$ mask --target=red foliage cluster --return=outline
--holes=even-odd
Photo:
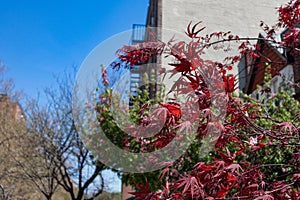
[[[239,50],[241,54],[246,54],[254,58],[259,57],[259,45],[251,44],[248,38],[242,38],[232,35],[228,32],[216,32],[202,37],[201,32],[205,27],[197,28],[201,22],[191,27],[192,23],[189,23],[186,33],[191,39],[191,43],[180,42],[174,43],[173,39],[166,43],[152,41],[132,46],[125,46],[117,52],[121,62],[114,63],[113,67],[120,67],[122,62],[129,66],[149,61],[154,56],[160,55],[164,52],[169,52],[170,56],[174,57],[175,62],[168,64],[174,68],[168,71],[162,68],[162,73],[168,73],[180,75],[179,79],[175,82],[170,91],[180,94],[196,94],[198,106],[197,112],[189,117],[190,123],[198,122],[198,139],[203,138],[206,134],[210,123],[219,127],[222,133],[218,138],[215,147],[215,154],[212,162],[197,162],[190,171],[180,171],[179,166],[184,164],[184,159],[177,162],[175,166],[170,166],[162,170],[160,178],[164,180],[164,188],[159,191],[150,191],[147,181],[145,186],[136,184],[138,191],[133,193],[138,199],[205,199],[209,200],[218,199],[253,199],[257,200],[270,199],[300,199],[300,153],[294,153],[288,164],[258,163],[252,156],[259,156],[255,153],[263,149],[268,153],[267,147],[275,146],[278,148],[290,145],[291,138],[298,138],[300,129],[289,122],[278,123],[271,129],[264,129],[252,122],[260,116],[259,109],[252,109],[261,105],[243,103],[231,94],[236,90],[236,77],[229,73],[234,63],[240,61],[240,56],[225,57],[224,64],[202,59],[202,55],[206,49],[221,43],[234,41],[239,43]],[[166,113],[166,124],[159,133],[155,136],[156,140],[149,142],[140,141],[143,150],[151,150],[164,147],[178,134],[178,130],[188,128],[189,124],[182,120],[182,105],[175,103],[161,103],[156,113]],[[276,26],[290,29],[281,45],[288,46],[298,43],[300,32],[295,26],[299,20],[300,14],[299,10],[300,0],[291,1],[286,5],[279,8],[279,22]],[[223,124],[213,123],[209,120],[213,114],[210,108],[213,100],[219,98],[221,91],[225,91],[225,98],[227,103],[225,120]],[[272,180],[269,176],[271,167],[280,167],[283,171],[287,168],[297,169],[284,176],[292,175],[289,180],[283,179]],[[276,42],[273,38],[275,30],[261,23],[268,36],[266,40]],[[212,94],[209,87],[221,88],[219,93]],[[216,81],[213,77],[218,72],[221,82]],[[212,87],[208,82],[215,82]],[[142,118],[141,122],[147,124]],[[142,106],[141,110],[146,109]]]
[[[279,22],[277,25],[281,27],[288,28],[295,27],[295,25],[299,22],[300,16],[300,9],[299,11],[300,1],[298,0],[290,0],[286,5],[282,6],[278,9],[279,13]]]
[[[119,58],[121,62],[116,62],[112,63],[112,67],[115,68],[119,68],[121,63],[125,63],[125,67],[135,66],[135,65],[144,63],[148,61],[151,58],[157,55],[161,54],[164,48],[165,44],[161,42],[154,41],[150,41],[146,43],[139,43],[133,46],[125,46],[120,49],[117,51],[117,55]]]
[[[261,22],[261,26],[267,34],[267,38],[271,38],[273,43],[277,43],[274,38],[275,30],[278,28],[285,28],[286,30],[285,34],[283,36],[283,42],[282,42],[278,44],[284,48],[288,48],[288,52],[289,51],[293,54],[299,52],[300,43],[299,39],[300,35],[299,27],[300,13],[300,1],[298,0],[290,0],[287,4],[283,5],[278,8],[279,17],[278,22],[275,26],[271,27]]]

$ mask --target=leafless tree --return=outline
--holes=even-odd
[[[74,114],[76,114],[72,108],[72,91],[73,87],[74,73],[66,73],[62,76],[57,78],[57,88],[53,89],[46,89],[45,92],[47,99],[47,105],[42,108],[35,105],[35,109],[31,109],[28,115],[28,126],[31,131],[27,134],[32,134],[32,139],[38,141],[32,141],[31,144],[39,144],[34,147],[36,152],[44,166],[43,170],[48,173],[40,175],[39,170],[26,171],[31,173],[28,177],[32,177],[36,186],[44,195],[47,199],[51,199],[51,195],[56,191],[58,185],[64,189],[70,196],[74,200],[80,200],[86,197],[92,199],[102,193],[104,186],[104,181],[101,173],[106,167],[95,159],[90,152],[84,145],[79,136],[80,129],[75,124]],[[49,182],[43,182],[44,178]]]
[[[29,100],[27,104],[23,108],[26,115],[26,120],[22,121],[7,120],[7,114],[4,112],[5,122],[5,127],[1,122],[0,131],[0,199],[40,199],[43,197],[48,200],[60,198],[57,192],[64,190],[72,200],[92,199],[102,193],[104,188],[104,181],[102,175],[102,171],[107,168],[101,163],[96,160],[88,149],[86,149],[79,136],[80,128],[75,125],[74,114],[78,114],[72,108],[72,92],[75,73],[67,73],[57,78],[57,87],[45,89],[45,94],[46,98],[40,103],[35,100]],[[10,99],[17,100],[18,96],[13,90],[13,81],[5,78],[4,73],[5,69],[1,64],[0,71],[0,93],[8,95]]]

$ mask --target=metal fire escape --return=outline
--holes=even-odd
[[[138,71],[139,65],[137,65],[130,68],[130,94],[133,96],[137,96],[138,94],[137,92],[140,85],[141,79],[141,74],[139,70]],[[145,36],[146,25],[137,24],[133,24],[132,34],[131,41],[131,45],[135,45],[144,42]],[[131,99],[130,101],[130,105],[132,105]]]

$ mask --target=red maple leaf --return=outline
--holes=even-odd
[[[179,119],[181,116],[181,112],[180,105],[178,103],[172,102],[168,102],[170,103],[164,103],[166,104],[158,103],[162,106],[168,109],[168,110],[171,114]]]
[[[236,90],[236,81],[235,83],[236,77],[234,75],[230,74],[226,76],[223,76],[224,83],[225,89],[226,92],[230,93]]]
[[[149,187],[148,180],[146,180],[145,186],[141,185],[143,184],[135,183],[135,185],[139,191],[135,192],[129,192],[130,194],[135,195],[137,200],[141,200],[150,199],[153,194],[152,192],[151,194]]]
[[[174,187],[178,189],[182,187],[184,187],[182,193],[190,194],[193,199],[199,199],[200,197],[204,198],[204,192],[202,188],[202,184],[199,182],[198,181],[196,177],[189,175],[186,176],[180,179],[175,183]]]
[[[203,22],[201,21],[200,21],[193,26],[191,30],[191,25],[192,21],[190,21],[189,25],[188,23],[187,31],[185,33],[191,38],[199,38],[197,35],[203,30],[207,27],[203,27],[196,31],[196,27],[201,23]]]

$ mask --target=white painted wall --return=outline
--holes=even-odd
[[[194,22],[203,21],[203,25],[206,26],[206,33],[217,31],[230,31],[234,34],[237,34],[241,36],[253,37],[257,37],[262,30],[259,25],[261,20],[262,20],[271,25],[275,23],[277,18],[276,8],[288,1],[286,0],[209,0],[162,0],[162,40],[167,41],[172,36],[169,31],[164,29],[169,29],[174,32],[175,30],[182,38],[187,25],[191,20]],[[220,52],[209,52],[206,56],[210,59],[222,60],[228,53],[225,54],[219,51]],[[237,74],[237,68],[232,73]],[[237,54],[235,50],[232,54]]]

